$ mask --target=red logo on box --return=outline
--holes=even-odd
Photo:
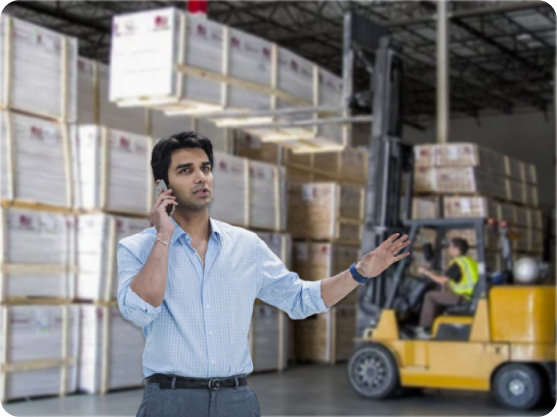
[[[200,24],[197,27],[197,34],[202,36],[206,36],[206,33],[207,31],[206,27]]]
[[[236,48],[240,48],[241,44],[241,42],[238,38],[234,37],[232,37],[231,42],[232,47]]]

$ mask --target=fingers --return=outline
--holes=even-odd
[[[408,237],[405,234],[402,238],[397,241],[396,241],[391,245],[390,250],[393,255],[397,254],[398,252],[411,243],[409,240],[404,240]]]
[[[166,208],[169,204],[178,205],[178,203],[174,200],[170,198],[166,198],[155,208],[160,211],[167,209]]]
[[[393,263],[398,261],[410,255],[410,252],[405,252],[407,253],[404,253],[395,257],[394,258]]]
[[[391,246],[391,245],[399,235],[399,233],[396,233],[392,235],[379,246],[380,247],[385,249],[389,249]]]
[[[176,197],[171,195],[172,191],[172,189],[170,189],[168,190],[163,192],[159,191],[159,194],[155,202],[155,207],[157,207],[161,203],[163,199],[167,198],[171,198],[175,199]]]

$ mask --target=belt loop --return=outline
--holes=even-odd
[[[171,389],[175,389],[176,376],[174,376],[172,380]]]
[[[234,389],[236,389],[238,387],[239,383],[238,377],[235,376],[234,379],[235,380],[235,384]]]
[[[145,382],[144,384],[145,380],[149,377],[145,377],[142,381],[142,383],[145,387]]]

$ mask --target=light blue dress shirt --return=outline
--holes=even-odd
[[[254,232],[210,218],[211,232],[204,264],[191,244],[191,237],[172,219],[175,229],[170,241],[168,275],[163,304],[155,307],[140,298],[130,287],[131,280],[143,267],[156,241],[156,229],[152,227],[120,241],[117,248],[118,282],[117,298],[120,311],[123,317],[142,329],[146,340],[143,356],[143,371],[145,377],[158,373],[200,378],[225,377],[253,371],[248,338],[254,302],[257,298],[286,312],[291,319],[303,319],[314,314],[329,311],[321,296],[321,281],[304,281],[295,273],[288,270],[283,263]]]

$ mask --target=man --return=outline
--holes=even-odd
[[[158,142],[152,152],[151,166],[156,183],[163,179],[170,190],[159,194],[149,215],[154,226],[120,241],[117,249],[118,271],[118,304],[123,317],[142,329],[146,338],[143,360],[144,377],[148,381],[137,416],[179,416],[211,417],[260,416],[259,403],[253,391],[248,387],[246,377],[253,369],[249,348],[248,335],[255,297],[281,309],[293,319],[301,319],[326,311],[370,277],[375,277],[393,263],[409,254],[395,255],[409,243],[405,236],[394,235],[341,274],[315,282],[302,281],[295,273],[289,272],[280,260],[255,233],[209,218],[209,207],[213,199],[213,154],[211,141],[193,132],[184,132]],[[166,211],[167,205],[175,205],[175,211],[171,218]]]
[[[444,275],[437,275],[430,271],[424,268],[419,268],[419,272],[442,286],[448,285],[448,291],[432,291],[427,293],[424,302],[421,313],[420,322],[420,327],[417,328],[416,334],[418,338],[429,338],[431,327],[440,307],[445,307],[457,305],[464,301],[470,300],[476,283],[478,279],[478,266],[476,261],[466,255],[469,248],[468,242],[464,239],[460,238],[452,238],[448,251],[452,260]]]

